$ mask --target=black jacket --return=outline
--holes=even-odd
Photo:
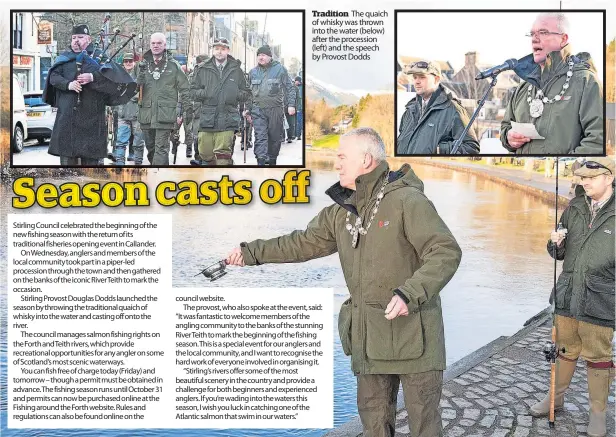
[[[201,103],[199,126],[199,131],[226,131],[239,129],[240,119],[238,105],[250,98],[250,90],[246,83],[245,77],[241,67],[241,62],[228,55],[226,64],[221,74],[218,68],[214,57],[205,62],[195,70],[191,86],[195,101]]]
[[[120,66],[111,61],[100,65],[88,57],[67,50],[59,56],[49,72],[43,96],[45,101],[58,109],[48,152],[50,154],[58,156],[92,158],[104,158],[107,154],[107,132],[105,107],[126,103],[133,97],[137,90],[136,81]],[[68,84],[77,78],[77,60],[82,61],[81,73],[92,73],[94,81],[82,86],[79,106],[77,93],[68,89]],[[91,44],[85,51],[92,56],[93,48]],[[97,55],[101,52],[97,51],[93,55]]]
[[[441,84],[432,95],[423,114],[421,114],[421,96],[417,96],[408,102],[400,123],[399,134],[396,147],[397,154],[407,155],[420,154],[451,154],[451,149],[455,141],[462,133],[469,120],[468,114],[459,101],[445,91]],[[479,154],[479,143],[469,130],[456,154]]]

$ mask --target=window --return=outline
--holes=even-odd
[[[166,32],[166,48],[169,50],[177,50],[178,42],[178,37],[177,32]]]
[[[22,49],[23,47],[23,13],[18,13],[14,15],[13,26],[13,48]]]
[[[22,91],[22,92],[26,92],[30,91],[30,71],[28,70],[14,70],[14,73],[17,78],[20,87]]]

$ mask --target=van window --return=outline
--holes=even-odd
[[[25,107],[25,103],[23,97],[22,90],[16,78],[14,76],[13,81],[13,110],[23,110]]]
[[[42,106],[46,105],[42,98],[42,94],[31,94],[24,96],[24,101],[26,106],[32,107],[37,106]]]

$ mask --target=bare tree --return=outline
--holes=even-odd
[[[0,43],[0,66],[9,66],[9,56],[11,39],[3,39]],[[3,10],[0,14],[0,31],[2,35],[10,35],[10,19],[8,10]]]

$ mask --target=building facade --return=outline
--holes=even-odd
[[[13,74],[16,76],[22,90],[24,92],[41,90],[44,86],[47,74],[52,62],[53,42],[48,40],[51,44],[39,44],[39,25],[41,22],[41,14],[26,12],[21,12],[17,13],[12,13],[12,31],[11,35],[12,45],[12,58]]]

